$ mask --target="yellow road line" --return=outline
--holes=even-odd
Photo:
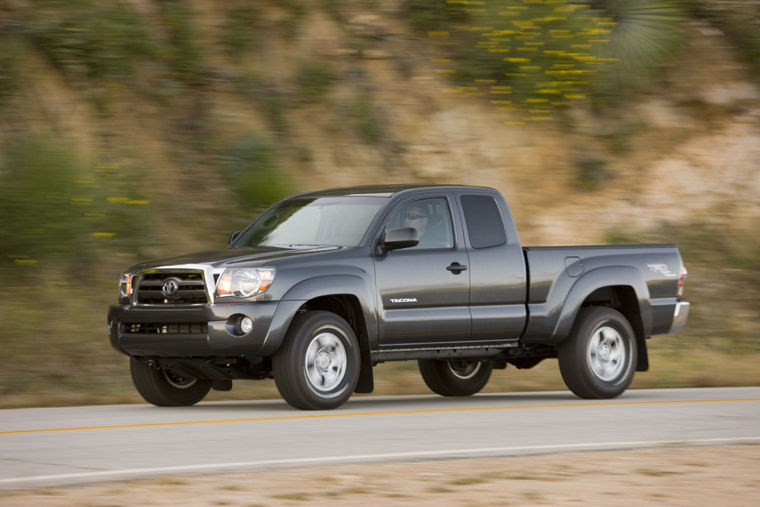
[[[165,422],[134,424],[111,425],[59,428],[0,431],[0,435],[11,435],[79,431],[160,427],[196,425],[280,421],[374,416],[426,414],[461,412],[469,412],[558,408],[657,405],[684,404],[715,403],[758,402],[760,398],[735,398],[731,399],[677,400],[649,401],[592,402],[576,403],[506,406],[423,409],[362,412],[332,413],[244,418],[207,420]]]

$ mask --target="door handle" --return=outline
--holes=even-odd
[[[458,274],[465,270],[467,270],[467,266],[465,265],[460,264],[457,262],[453,262],[452,264],[446,267],[446,269],[454,274]]]

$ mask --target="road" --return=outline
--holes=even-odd
[[[585,450],[624,449],[670,445],[700,445],[760,442],[760,387],[699,389],[631,390],[615,400],[581,400],[566,392],[484,394],[462,400],[432,396],[356,397],[339,410],[326,412],[299,412],[278,401],[230,402],[207,403],[185,408],[160,408],[147,405],[130,405],[0,410],[0,489],[22,489],[193,473],[210,473],[268,468],[361,462],[534,454]]]

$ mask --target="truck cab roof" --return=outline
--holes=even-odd
[[[411,191],[430,189],[441,190],[446,190],[479,189],[483,189],[488,187],[481,187],[457,185],[434,185],[412,184],[390,184],[388,185],[358,186],[323,190],[304,193],[299,195],[299,197],[326,197],[349,196],[363,196],[384,197],[389,198],[399,194]]]

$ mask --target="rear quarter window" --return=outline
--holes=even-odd
[[[460,200],[464,215],[471,247],[478,249],[506,244],[506,236],[502,219],[496,202],[492,197],[484,195],[461,195]]]

